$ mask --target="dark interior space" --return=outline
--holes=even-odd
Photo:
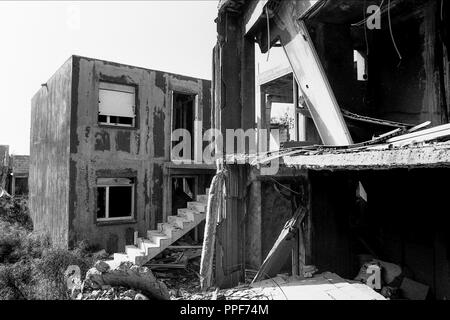
[[[15,180],[14,185],[15,189],[14,192],[15,196],[20,196],[27,195],[28,193],[28,178],[26,177],[16,177]]]
[[[308,28],[329,81],[340,107],[355,113],[376,118],[411,124],[418,124],[430,120],[435,126],[449,121],[446,98],[449,89],[445,84],[445,79],[440,79],[435,75],[443,74],[442,69],[447,65],[440,39],[446,37],[445,28],[439,28],[437,15],[441,11],[437,9],[438,1],[400,1],[388,12],[383,5],[380,23],[381,29],[367,29],[365,23],[344,23],[330,20],[323,14],[308,22]],[[371,125],[346,119],[354,142],[370,140],[374,136],[389,131],[389,127]],[[364,80],[358,79],[355,58],[355,51],[359,53],[365,66]]]
[[[428,298],[446,299],[450,298],[450,235],[447,229],[450,219],[448,215],[447,190],[441,186],[450,178],[450,169],[393,169],[391,170],[363,171],[357,173],[343,172],[317,172],[312,174],[312,216],[313,226],[312,243],[313,261],[322,271],[330,270],[350,279],[355,278],[361,266],[360,259],[361,255],[369,255],[377,259],[399,265],[402,269],[402,277],[406,277],[429,287]],[[358,181],[362,182],[367,193],[367,202],[359,200],[356,193]]]
[[[195,177],[177,177],[172,179],[172,215],[177,215],[178,208],[179,209],[187,207],[187,202],[194,201],[196,194]]]
[[[189,157],[181,152],[180,157],[184,159],[188,158],[192,160],[194,157],[194,131],[195,99],[195,95],[191,94],[185,94],[177,92],[173,92],[173,109],[172,120],[172,131],[178,129],[185,129],[190,133],[191,139],[190,148],[191,146],[190,157]],[[175,146],[179,141],[173,141],[171,146]]]
[[[133,191],[132,186],[115,186],[109,188],[109,217],[113,218],[118,217],[125,217],[132,216]]]

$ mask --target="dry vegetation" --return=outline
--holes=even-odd
[[[68,266],[75,264],[81,268],[83,278],[86,271],[93,265],[92,250],[86,242],[82,242],[73,250],[66,250],[53,248],[49,239],[46,235],[38,234],[32,230],[32,222],[28,210],[26,199],[3,198],[0,201],[0,300],[35,299],[69,299],[64,273]]]

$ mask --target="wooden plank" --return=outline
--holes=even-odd
[[[184,263],[174,263],[162,264],[154,263],[152,264],[145,264],[145,266],[150,268],[151,269],[184,269],[186,268],[186,264]]]
[[[201,245],[175,245],[174,246],[170,246],[166,247],[169,249],[176,250],[195,249],[201,249],[204,247]]]
[[[386,143],[405,142],[411,141],[415,141],[420,142],[425,141],[443,136],[450,135],[450,124],[445,124],[443,125],[437,126],[427,129],[422,130],[391,138],[386,141]]]
[[[300,237],[299,236],[300,232],[296,232],[296,233],[292,241],[293,241],[293,245],[291,254],[292,260],[292,275],[294,276],[298,276],[299,274],[299,239]]]
[[[292,229],[297,227],[303,220],[306,214],[306,208],[300,206],[296,211],[291,219],[287,221],[287,222],[264,261],[257,274],[251,283],[258,281],[262,279],[266,276],[271,277],[277,274],[279,270],[282,266],[284,261],[286,260],[293,245],[293,241],[292,240],[296,238],[292,236]]]
[[[308,265],[312,264],[312,258],[311,249],[312,245],[311,241],[312,233],[312,223],[311,196],[311,183],[307,173],[304,174],[306,175],[303,179],[302,177],[304,194],[303,197],[305,203],[306,209],[306,215],[302,223],[299,224],[299,260],[300,264],[299,269],[300,274],[302,274],[304,265]]]

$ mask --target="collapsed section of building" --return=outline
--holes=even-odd
[[[226,129],[270,129],[270,110],[274,101],[293,104],[295,113],[293,138],[278,152],[268,152],[263,147],[255,154],[228,153],[219,168],[224,176],[222,189],[225,193],[218,206],[215,250],[214,284],[223,287],[233,287],[243,280],[246,268],[261,270],[261,278],[287,271],[297,276],[312,264],[322,271],[336,272],[339,276],[354,279],[363,263],[375,258],[402,266],[404,279],[423,284],[429,296],[444,300],[450,296],[450,238],[446,227],[449,222],[445,183],[450,173],[449,115],[450,81],[448,48],[449,42],[449,5],[444,1],[433,0],[353,1],[255,1],[224,0],[220,2],[217,20],[218,40],[214,53],[212,126],[222,131],[224,138]],[[258,77],[255,68],[255,50],[266,53],[281,47],[289,63],[287,68],[274,70]],[[263,174],[262,169],[276,159],[280,167],[275,174]],[[297,225],[291,230],[286,230],[285,222],[294,220]],[[259,135],[258,146],[266,145]],[[368,14],[369,5],[378,8]],[[285,239],[291,239],[288,245],[280,245]]]

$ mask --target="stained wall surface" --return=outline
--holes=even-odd
[[[70,127],[71,122],[70,118],[72,91],[72,58],[70,58],[34,96],[31,102],[31,120],[29,186],[30,213],[33,220],[35,230],[49,233],[55,246],[67,247],[68,243],[69,231],[68,211],[69,191]]]
[[[110,252],[122,251],[125,244],[133,244],[133,231],[139,231],[140,236],[144,236],[147,230],[156,228],[157,222],[162,222],[163,214],[163,163],[170,161],[171,115],[171,101],[172,91],[197,94],[198,100],[198,111],[196,120],[204,119],[203,128],[209,128],[209,112],[202,113],[210,103],[210,81],[198,79],[81,57],[74,57],[74,92],[78,92],[72,104],[72,119],[70,173],[70,213],[69,222],[71,233],[71,242],[88,239],[104,247]],[[134,219],[125,223],[96,223],[96,179],[100,177],[131,177],[135,179],[135,206]],[[99,81],[105,81],[136,86],[137,91],[136,116],[136,128],[123,128],[100,126],[97,121],[98,107],[98,91]]]
[[[85,239],[112,252],[123,251],[125,244],[133,244],[134,231],[139,231],[139,236],[144,236],[147,230],[156,228],[156,224],[163,220],[163,164],[170,161],[171,117],[171,103],[172,91],[197,95],[197,111],[195,120],[203,120],[203,130],[210,128],[210,81],[188,77],[77,56],[73,56],[55,75],[48,83],[48,91],[43,87],[33,99],[31,132],[30,187],[33,218],[36,226],[50,232],[54,240],[64,246],[71,246]],[[107,177],[129,177],[135,180],[134,218],[128,221],[96,222],[97,201],[96,180]],[[134,128],[118,127],[99,125],[98,121],[99,81],[133,85],[136,89],[136,124]]]

